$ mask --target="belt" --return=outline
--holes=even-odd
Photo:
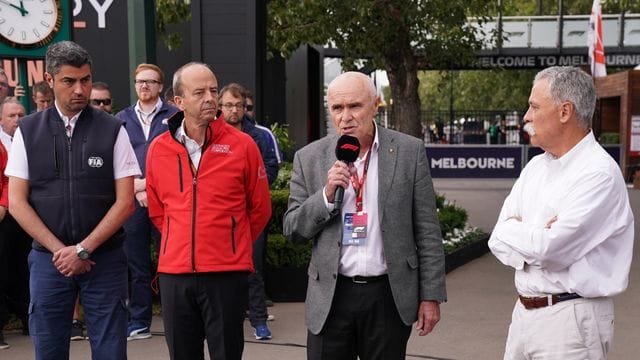
[[[533,309],[551,306],[559,302],[581,298],[581,296],[575,293],[562,293],[560,294],[550,294],[546,296],[538,297],[528,297],[520,295],[519,296],[520,301],[526,309]]]
[[[348,280],[356,284],[367,284],[375,282],[383,281],[388,279],[388,275],[386,274],[375,276],[355,276],[351,277],[345,276],[341,274],[338,274],[339,279]]]

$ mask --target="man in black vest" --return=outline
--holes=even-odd
[[[127,316],[125,305],[127,294],[127,260],[122,248],[124,237],[122,225],[133,212],[133,177],[141,174],[127,135],[120,121],[107,113],[88,106],[92,83],[91,58],[85,50],[74,42],[64,41],[50,46],[47,51],[45,78],[53,89],[55,97],[54,106],[26,117],[20,121],[14,137],[12,149],[5,173],[9,176],[9,211],[34,240],[29,258],[31,303],[29,323],[36,359],[57,359],[68,358],[72,314],[78,292],[83,305],[91,343],[93,359],[126,359],[126,338]]]

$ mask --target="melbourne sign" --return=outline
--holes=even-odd
[[[511,56],[505,55],[478,56],[476,64],[478,68],[495,68],[518,69],[527,69],[525,68],[536,69],[545,68],[551,66],[589,66],[588,55],[570,54],[561,55],[557,54],[551,55],[515,55]],[[607,54],[605,57],[607,67],[624,67],[622,68],[634,67],[640,64],[640,54]]]
[[[523,165],[523,151],[521,146],[496,146],[492,147],[482,146],[426,146],[426,152],[429,163],[432,178],[518,178]]]

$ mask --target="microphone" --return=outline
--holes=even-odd
[[[349,135],[342,135],[338,140],[335,151],[337,160],[339,160],[348,164],[355,162],[358,157],[360,149],[360,144],[357,138]],[[341,209],[344,195],[344,187],[338,187],[335,192],[334,203],[334,209],[338,210]]]

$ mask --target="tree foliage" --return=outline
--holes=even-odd
[[[155,0],[156,16],[156,32],[159,38],[165,45],[171,51],[178,49],[182,43],[182,35],[178,33],[172,32],[169,30],[171,25],[190,21],[191,17],[190,0]]]
[[[268,5],[268,42],[271,49],[287,57],[300,46],[305,44],[332,45],[339,49],[343,57],[343,68],[353,69],[355,60],[365,58],[372,62],[373,67],[386,70],[390,81],[391,94],[394,101],[395,122],[400,130],[416,136],[420,136],[418,85],[417,72],[419,68],[426,66],[446,68],[455,63],[465,63],[474,59],[474,51],[482,46],[479,39],[480,29],[467,21],[467,16],[478,15],[480,24],[488,20],[484,15],[493,13],[494,0],[301,0],[271,0]]]
[[[476,110],[480,109],[493,110],[517,110],[526,109],[530,90],[536,70],[524,70],[514,71],[498,69],[490,70],[454,71],[449,72],[433,71],[423,71],[418,74],[420,82],[419,92],[423,110],[427,111],[434,110],[449,110],[450,93],[452,93],[454,110]]]

